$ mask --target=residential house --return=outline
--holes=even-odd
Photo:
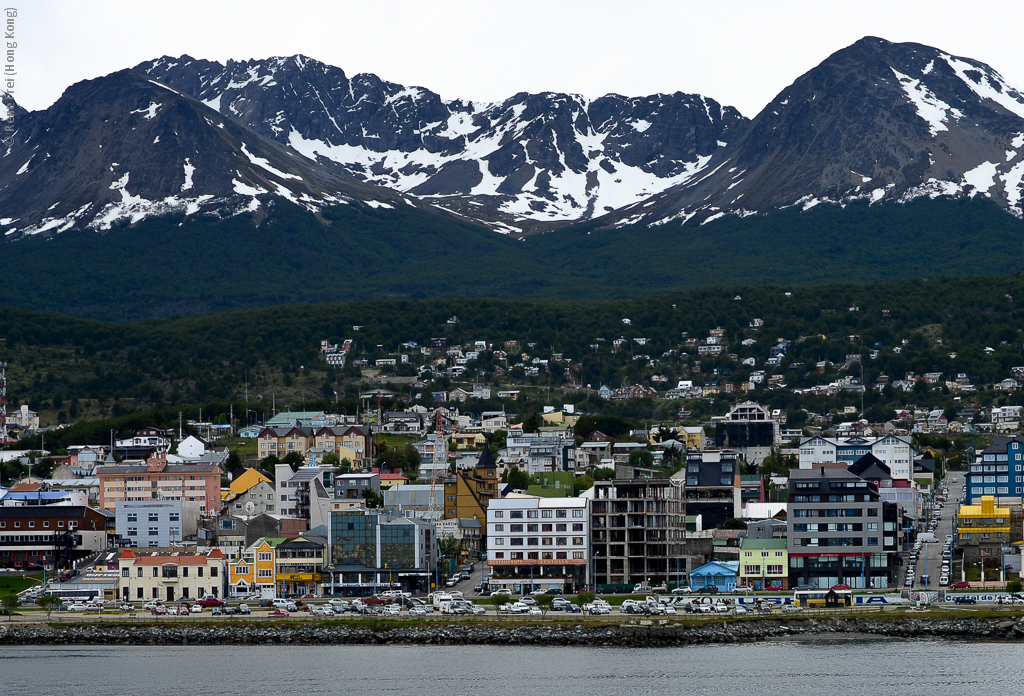
[[[228,561],[228,591],[231,596],[243,596],[256,593],[262,598],[271,598],[276,596],[276,579],[275,548],[288,540],[282,537],[264,537],[246,549],[238,557]]]
[[[913,445],[910,437],[888,434],[881,437],[869,437],[827,438],[820,435],[803,438],[800,443],[799,460],[801,469],[811,469],[822,464],[839,463],[850,464],[867,454],[873,454],[889,468],[893,478],[910,480],[912,471]]]
[[[789,568],[787,542],[786,538],[747,538],[740,539],[739,584],[760,591],[789,590]]]
[[[714,588],[715,592],[723,593],[732,591],[737,585],[739,566],[739,561],[719,561],[713,560],[697,568],[692,569],[689,574],[690,587],[697,592],[706,592]]]

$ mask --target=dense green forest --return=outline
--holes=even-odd
[[[1024,224],[980,196],[978,200],[921,199],[908,204],[820,205],[805,213],[793,208],[762,216],[722,218],[706,225],[670,223],[661,226],[602,229],[596,220],[519,241],[451,217],[429,214],[410,207],[394,210],[339,205],[318,215],[282,202],[259,227],[243,216],[218,220],[173,215],[99,233],[87,230],[65,232],[52,239],[30,239],[0,244],[0,273],[11,279],[4,300],[8,305],[105,320],[122,321],[297,303],[348,302],[357,300],[444,297],[515,297],[587,300],[628,297],[703,287],[802,283],[865,282],[921,277],[1009,274],[1022,268]]]
[[[535,388],[546,403],[572,402],[611,415],[641,419],[672,415],[673,406],[646,400],[600,404],[593,392],[599,385],[650,384],[657,375],[661,392],[679,380],[739,382],[761,368],[779,337],[792,342],[784,364],[767,372],[782,375],[788,387],[807,387],[850,374],[872,382],[882,373],[899,380],[908,372],[941,371],[948,380],[963,372],[979,388],[1010,376],[1012,367],[1024,364],[1024,275],[996,277],[941,278],[866,284],[705,289],[616,301],[473,299],[402,300],[287,306],[128,323],[105,323],[13,308],[0,309],[0,359],[8,361],[9,405],[26,404],[45,415],[43,424],[121,416],[140,409],[167,408],[171,413],[190,405],[234,401],[236,416],[248,408],[259,411],[333,406],[353,412],[357,404],[360,371],[350,364],[343,371],[328,367],[319,357],[320,340],[354,340],[354,358],[375,359],[400,352],[412,355],[411,364],[384,370],[399,375],[416,375],[415,365],[426,359],[404,342],[428,346],[433,338],[445,338],[450,345],[482,340],[498,349],[511,339],[520,343],[503,358],[488,349],[466,364],[468,381]],[[781,408],[823,410],[853,403],[760,388],[752,396]],[[869,394],[864,406],[879,415],[890,405],[912,401],[946,407],[951,398],[945,393]],[[709,358],[684,345],[685,338],[704,338],[716,326],[725,329],[725,355]],[[694,404],[695,417],[723,409],[732,397],[723,395],[711,404]],[[443,376],[423,389],[425,393],[459,383]],[[551,360],[534,375],[526,374],[534,359]],[[412,400],[412,388],[403,384],[396,399]],[[744,366],[726,354],[754,358],[754,366]],[[525,412],[541,404],[521,401],[513,408]],[[860,365],[843,367],[851,354],[863,356]],[[823,374],[815,370],[816,361],[834,362]],[[475,405],[478,409],[499,405],[494,401]],[[1015,393],[991,398],[1017,399]],[[617,350],[614,339],[627,339]]]

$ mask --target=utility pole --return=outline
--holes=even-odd
[[[4,445],[9,444],[10,440],[7,428],[7,389],[6,372],[7,362],[0,362],[0,445]]]

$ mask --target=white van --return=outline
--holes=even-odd
[[[926,543],[934,543],[938,541],[937,537],[934,533],[926,532],[918,534],[917,540]]]
[[[273,606],[278,609],[284,609],[290,612],[293,612],[297,611],[297,607],[294,601],[287,599],[275,598],[272,602]]]

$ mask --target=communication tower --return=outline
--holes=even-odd
[[[10,440],[7,428],[7,389],[6,372],[7,362],[0,362],[0,444],[9,444]]]
[[[442,410],[439,406],[435,412],[435,435],[430,482],[429,506],[428,510],[432,519],[443,517],[443,505],[437,494],[439,485],[447,475],[448,459],[448,450],[447,439],[445,431],[444,416]]]

